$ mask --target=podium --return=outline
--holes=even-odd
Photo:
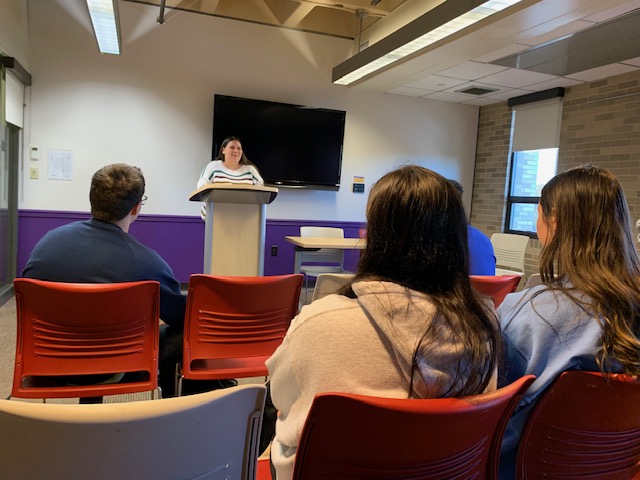
[[[189,200],[206,202],[206,211],[203,273],[217,275],[240,276],[262,276],[264,271],[264,256],[266,225],[266,205],[274,200],[278,192],[278,188],[258,185],[215,183],[202,186],[191,194]]]

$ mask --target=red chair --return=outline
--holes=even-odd
[[[620,373],[607,377],[595,372],[569,371],[563,373],[550,385],[537,402],[528,419],[521,438],[517,460],[517,479],[566,478],[608,480],[623,480],[640,479],[640,380]]]
[[[482,294],[492,297],[496,308],[501,304],[507,294],[510,293],[515,292],[520,282],[521,276],[517,275],[487,276],[471,275],[470,278],[472,286]]]
[[[159,301],[159,282],[151,281],[105,284],[82,284],[50,282],[21,278],[14,281],[17,315],[17,340],[13,384],[10,397],[27,398],[52,398],[91,397],[158,390]],[[92,375],[104,376],[136,372],[135,380],[119,383],[89,383]]]
[[[535,377],[530,375],[492,393],[458,398],[426,399],[392,399],[342,393],[323,393],[316,396],[303,429],[297,452],[293,480],[310,480],[331,478],[352,479],[403,479],[440,480],[444,478],[455,479],[497,479],[499,454],[502,437],[509,418],[518,401]],[[259,480],[265,480],[268,460],[263,460],[258,468]]]
[[[183,360],[178,377],[177,392],[181,394],[183,379],[198,380],[208,380],[262,376],[269,375],[265,363],[281,343],[292,319],[297,313],[303,274],[256,277],[231,277],[204,275],[194,275],[190,277],[183,343]]]

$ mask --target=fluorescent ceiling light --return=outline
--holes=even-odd
[[[349,85],[366,76],[398,61],[436,42],[452,35],[486,18],[521,2],[523,0],[483,0],[472,2],[456,0],[448,0],[376,43],[337,66],[333,70],[333,84]]]
[[[101,54],[102,53],[112,54],[116,55],[120,54],[120,35],[118,11],[118,0],[86,0],[94,31]]]

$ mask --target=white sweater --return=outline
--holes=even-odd
[[[207,184],[218,183],[249,184],[250,185],[263,185],[264,181],[257,170],[253,165],[247,165],[241,164],[238,169],[232,170],[225,166],[223,160],[213,160],[204,168],[197,183],[197,189]],[[206,203],[203,201],[200,214],[202,219],[206,220]]]

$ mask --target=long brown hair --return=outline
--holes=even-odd
[[[559,174],[547,183],[541,192],[540,205],[545,218],[555,217],[555,229],[548,242],[542,249],[539,262],[541,278],[550,288],[562,291],[578,305],[600,319],[603,328],[602,347],[596,359],[603,373],[611,364],[611,359],[616,359],[626,372],[637,376],[640,372],[640,262],[634,246],[629,210],[622,188],[615,176],[608,171],[591,165],[584,165]],[[589,300],[585,301],[581,294],[586,295]]]
[[[376,280],[392,282],[427,295],[435,308],[435,318],[447,323],[459,343],[465,346],[459,353],[456,375],[446,396],[463,396],[483,392],[491,381],[501,350],[501,336],[496,318],[472,289],[469,278],[469,260],[467,240],[467,223],[461,196],[449,181],[433,171],[417,166],[405,166],[382,177],[371,189],[367,209],[367,244],[361,255],[353,281]],[[423,346],[431,333],[427,327],[416,345],[413,356],[412,379],[422,358],[428,359],[429,351]],[[356,297],[350,285],[341,292],[349,297]]]
[[[242,143],[238,137],[230,136],[225,138],[222,142],[217,156],[214,160],[221,160],[224,164],[224,156],[223,151],[226,146],[232,141],[236,141],[242,145]],[[239,162],[242,165],[249,165],[256,167],[252,162],[248,160],[243,149],[243,153]]]

